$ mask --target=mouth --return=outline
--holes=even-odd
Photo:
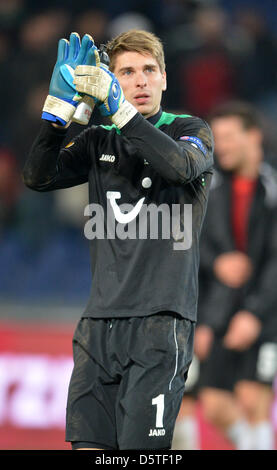
[[[148,102],[150,98],[150,96],[149,94],[145,92],[143,92],[136,94],[134,97],[135,102],[138,104],[144,104]]]

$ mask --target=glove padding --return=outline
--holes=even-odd
[[[49,89],[49,93],[44,104],[42,116],[43,119],[64,125],[70,121],[75,111],[76,107],[82,98],[78,93],[73,82],[74,78],[74,71],[77,66],[81,64],[87,64],[100,66],[100,60],[97,48],[94,44],[92,37],[86,33],[81,42],[78,33],[71,33],[70,40],[62,39],[59,41],[58,48],[57,61],[54,68]]]
[[[75,70],[75,77],[73,82],[76,86],[77,91],[93,97],[100,111],[103,116],[109,116],[114,123],[119,128],[123,127],[138,112],[132,104],[125,100],[123,91],[115,75],[108,70],[102,67],[86,65],[78,65]]]

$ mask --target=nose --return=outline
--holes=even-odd
[[[136,75],[136,86],[141,88],[145,87],[147,83],[146,76],[143,72],[138,72]]]

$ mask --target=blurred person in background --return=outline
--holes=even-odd
[[[9,69],[9,65],[10,55],[12,48],[12,44],[9,36],[5,31],[0,31],[0,79],[2,90],[8,90],[9,77],[7,72]],[[10,107],[9,100],[3,96],[2,103],[2,114],[5,118],[1,120],[1,140],[12,141],[12,133],[11,122],[9,121],[10,111]]]
[[[0,237],[15,223],[16,213],[16,206],[21,189],[20,174],[16,159],[11,150],[4,146],[0,148]]]
[[[25,16],[24,6],[25,8],[25,0],[1,0],[0,3],[0,77],[1,87],[3,91],[1,97],[2,109],[1,130],[1,137],[9,140],[11,144],[13,135],[12,122],[11,101],[9,96],[10,78],[10,68],[11,60],[17,47],[17,36],[20,25],[24,20]]]
[[[244,46],[237,50],[236,63],[237,87],[237,93],[240,98],[251,102],[257,106],[264,112],[276,118],[277,88],[277,40],[273,33],[269,29],[264,13],[254,6],[250,7],[243,6],[234,12],[234,25],[240,34]]]
[[[55,193],[49,193],[44,196],[40,194],[36,195],[28,188],[24,185],[22,185],[20,196],[16,206],[17,220],[17,232],[24,244],[29,247],[31,253],[34,257],[47,242],[56,229],[54,222],[57,218],[57,211]],[[41,115],[41,109],[43,105],[45,95],[47,92],[49,84],[45,81],[34,83],[32,90],[25,93],[25,99],[21,101],[24,108],[24,119],[15,119],[13,128],[16,139],[14,139],[12,147],[16,157],[19,170],[22,171],[25,162],[24,161],[32,143],[32,138],[33,132],[38,132],[40,128],[39,120]]]
[[[5,31],[10,33],[15,34],[19,27],[20,22],[21,22],[25,15],[26,9],[27,3],[26,5],[26,0],[0,0],[0,27],[1,31]]]
[[[9,124],[12,133],[15,127],[20,126],[25,110],[26,103],[23,98],[28,94],[31,100],[31,94],[35,86],[39,86],[41,82],[49,80],[49,69],[55,59],[56,53],[56,45],[58,38],[66,34],[69,16],[66,10],[59,8],[46,9],[37,13],[27,15],[20,24],[20,28],[17,32],[18,45],[12,48],[9,59],[9,65],[5,71],[5,100],[7,104],[7,114],[6,119]],[[16,143],[16,139],[12,138]]]
[[[152,23],[148,17],[145,14],[134,11],[128,11],[117,16],[110,22],[109,29],[111,37],[114,37],[125,31],[129,28],[130,29],[139,29],[147,31],[153,31],[154,28]]]
[[[235,72],[230,51],[225,40],[225,32],[228,27],[227,17],[222,9],[216,6],[201,7],[195,12],[194,19],[194,26],[195,34],[198,39],[196,46],[189,54],[186,61],[180,67],[180,86],[181,102],[192,112],[202,116],[207,117],[213,107],[233,97],[236,91]]]
[[[172,446],[172,450],[201,450],[202,446],[198,409],[199,409],[198,402],[197,386],[199,379],[199,371],[200,367],[198,358],[194,353],[192,362],[189,371],[185,389],[180,409],[174,431]]]
[[[110,19],[107,10],[102,9],[98,8],[88,8],[83,10],[74,17],[73,26],[72,30],[78,31],[81,37],[88,31],[94,31],[94,40],[96,44],[106,43],[108,39],[110,39],[109,27],[109,23]]]
[[[192,10],[189,16],[185,17],[185,22],[165,32],[162,36],[165,43],[165,49],[169,59],[168,69],[169,91],[167,95],[166,105],[173,108],[181,107],[189,112],[206,118],[214,106],[234,97],[237,90],[237,80],[232,50],[226,38],[232,36],[232,29],[224,10],[216,5],[201,5]]]
[[[69,17],[67,11],[59,7],[49,7],[41,6],[34,14],[30,5],[26,15],[22,15],[17,31],[16,37],[18,41],[17,47],[10,48],[10,53],[3,65],[3,80],[5,92],[5,122],[7,126],[7,135],[9,139],[9,145],[16,159],[19,171],[22,171],[23,165],[31,145],[33,132],[39,129],[39,119],[44,98],[49,86],[49,69],[55,59],[57,39],[66,33]],[[14,209],[16,213],[16,229],[20,240],[30,248],[32,254],[37,253],[37,249],[42,246],[53,231],[54,226],[52,222],[55,217],[55,199],[52,193],[43,198],[34,197],[34,193],[24,186],[20,188],[19,198]]]
[[[201,363],[198,387],[200,400],[206,418],[225,433],[237,449],[270,450],[275,448],[275,437],[271,417],[271,409],[273,398],[273,383],[277,370],[277,291],[276,287],[277,271],[277,172],[265,160],[263,145],[263,133],[256,110],[251,105],[236,102],[223,105],[214,111],[210,122],[214,135],[218,170],[214,175],[207,212],[201,239],[199,318],[195,341],[195,353]]]

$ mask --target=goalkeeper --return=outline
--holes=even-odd
[[[88,34],[81,41],[76,33],[72,33],[69,41],[61,40],[59,44],[58,57],[43,110],[41,130],[35,139],[24,168],[25,185],[36,191],[51,191],[88,182],[90,203],[99,204],[106,219],[103,236],[91,239],[92,284],[89,300],[78,324],[73,339],[74,366],[68,392],[66,428],[66,440],[72,442],[72,449],[170,449],[174,427],[183,395],[186,377],[192,357],[198,290],[199,237],[205,213],[213,165],[213,141],[209,126],[200,118],[182,114],[167,113],[161,109],[162,94],[166,89],[166,76],[163,47],[159,39],[154,34],[139,30],[132,30],[121,34],[106,45],[111,64],[109,70],[101,65],[98,49]],[[145,208],[165,206],[172,209],[173,204],[181,208],[188,204],[191,210],[191,242],[183,249],[184,233],[177,239],[173,232],[174,220],[170,209],[170,237],[164,238],[160,227],[154,240],[149,235],[141,237],[138,229],[135,237],[108,236],[109,217],[113,217],[117,227],[125,228],[138,219]],[[68,128],[80,103],[89,98],[102,114],[110,117],[111,126],[90,126],[82,132],[65,148],[63,142]],[[187,225],[185,211],[180,210],[179,228]],[[128,212],[121,210],[121,203],[128,204]]]

